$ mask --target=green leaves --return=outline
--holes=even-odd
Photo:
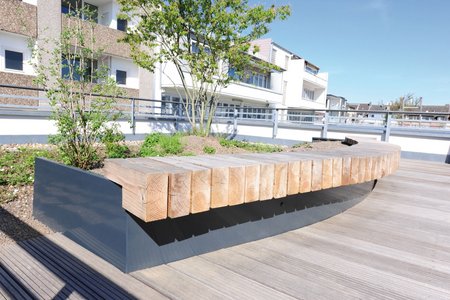
[[[273,5],[267,8],[262,5],[250,6],[247,0],[131,0],[117,0],[121,4],[124,15],[131,19],[135,19],[139,22],[133,29],[129,30],[124,40],[131,45],[133,60],[143,68],[153,71],[158,63],[170,62],[174,64],[182,81],[183,88],[179,93],[186,97],[191,107],[200,107],[199,111],[186,111],[194,131],[204,134],[208,134],[216,105],[220,98],[220,89],[230,84],[237,77],[228,75],[228,70],[232,67],[237,75],[242,75],[250,67],[268,70],[272,67],[266,62],[255,60],[249,55],[249,51],[254,54],[259,49],[250,49],[250,42],[261,37],[268,32],[270,23],[278,19],[285,20],[290,14],[290,8],[286,6],[277,7]]]
[[[84,169],[90,169],[100,166],[101,160],[97,151],[103,136],[112,128],[116,129],[115,121],[121,116],[116,104],[118,96],[123,96],[124,92],[117,86],[116,82],[109,77],[109,70],[104,60],[102,49],[98,48],[95,37],[95,29],[98,25],[92,20],[96,16],[89,17],[92,11],[74,10],[73,16],[63,16],[64,25],[59,39],[42,41],[48,45],[33,50],[33,56],[37,62],[34,67],[37,74],[36,83],[47,89],[47,94],[52,110],[52,118],[55,122],[57,134],[51,138],[61,151],[63,160],[66,163]],[[111,151],[116,155],[126,152],[126,149],[113,145]],[[80,15],[84,15],[84,20],[80,19]]]

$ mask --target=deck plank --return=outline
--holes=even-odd
[[[432,164],[425,162],[402,160],[399,173],[380,179],[373,192],[361,203],[341,214],[324,221],[280,235],[174,262],[169,265],[196,280],[201,281],[220,292],[226,288],[218,282],[227,282],[227,289],[242,289],[248,291],[237,278],[241,276],[259,284],[295,297],[305,299],[349,299],[353,298],[372,299],[450,299],[450,224],[449,220],[450,204],[449,194],[450,186],[445,184],[450,178],[450,165]],[[375,172],[386,172],[386,161],[395,161],[395,157],[386,158],[381,155],[365,165],[364,180],[369,177],[368,166]],[[153,269],[145,269],[146,276],[152,276]],[[155,287],[163,283],[153,276]],[[132,276],[139,276],[143,271],[138,271]],[[438,176],[433,177],[433,168]],[[227,296],[236,296],[226,291]],[[422,166],[426,172],[421,174]],[[215,272],[210,271],[213,264]]]
[[[162,299],[166,297],[133,277],[120,271],[105,261],[60,234],[54,234],[45,237],[41,237],[15,244],[11,244],[0,248],[0,290],[6,291],[14,297],[28,299],[34,298],[47,299],[93,299],[97,298],[110,299],[144,299],[148,297],[152,299]]]
[[[218,290],[232,298],[237,299],[292,299],[294,298],[280,291],[275,290],[268,286],[257,282],[249,278],[239,274],[233,270],[230,270],[210,262],[203,258],[197,256],[186,260],[182,260],[168,264],[173,268],[189,276],[194,278],[211,287]]]

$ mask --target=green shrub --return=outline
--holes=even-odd
[[[130,149],[126,145],[118,143],[107,143],[109,144],[105,144],[106,148],[106,157],[109,158],[125,158],[130,157],[130,153],[131,153]]]
[[[232,148],[234,148],[232,147],[244,149],[253,152],[266,152],[264,153],[281,152],[282,150],[281,146],[273,145],[258,143],[252,143],[244,141],[232,140],[220,139],[220,144],[225,147]]]
[[[154,133],[147,136],[140,150],[140,156],[158,156],[177,155],[183,153],[183,146],[181,142],[181,134],[170,135],[166,135],[159,133]]]
[[[103,135],[102,140],[106,148],[106,158],[125,158],[130,157],[131,151],[127,145],[120,143],[125,140],[125,136],[114,128],[110,128],[105,131],[104,137]]]
[[[58,147],[63,156],[64,163],[84,169],[91,169],[100,166],[102,157],[98,153],[99,142],[111,125],[118,127],[117,119],[122,116],[118,109],[117,98],[126,94],[109,75],[110,71],[107,64],[100,64],[94,68],[94,61],[99,61],[104,57],[102,49],[98,45],[94,31],[97,25],[90,11],[84,8],[75,8],[74,16],[83,15],[83,21],[79,18],[71,18],[70,25],[62,28],[60,36],[57,40],[46,39],[29,46],[33,57],[30,61],[36,74],[33,81],[38,86],[44,88],[52,110],[51,118],[55,123],[56,133],[52,140]],[[64,76],[60,76],[62,67],[65,71]]]
[[[188,151],[189,152],[184,152],[180,153],[180,156],[196,156],[196,154],[192,152]]]
[[[307,142],[303,143],[294,144],[292,147],[293,148],[302,148],[309,149],[313,148],[311,144]]]
[[[216,153],[216,149],[214,147],[208,146],[204,146],[203,151],[206,154],[214,154]]]
[[[114,128],[108,128],[104,133],[101,140],[104,144],[111,143],[116,143],[121,142],[125,140],[125,135],[117,130],[117,129],[113,127]]]
[[[58,151],[52,150],[51,151],[47,150],[23,148],[20,148],[14,151],[10,151],[0,150],[0,185],[26,185],[34,183],[34,161],[36,157],[43,157],[59,161],[63,160]]]

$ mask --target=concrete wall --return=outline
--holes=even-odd
[[[99,24],[95,24],[94,28],[95,46],[94,48],[103,50],[104,53],[120,57],[129,58],[131,54],[129,45],[118,41],[124,37],[124,33],[115,29]],[[80,19],[73,17],[69,17],[66,15],[62,15],[62,23],[63,27],[71,26],[70,24],[74,22],[78,22]],[[83,27],[86,33],[86,36],[89,36],[90,32],[90,28],[87,22],[83,22]],[[59,11],[59,17],[61,14]]]
[[[17,0],[0,0],[1,15],[0,20],[0,31],[4,31],[24,35],[30,37],[36,37],[37,33],[37,10],[35,5],[27,3]],[[36,0],[32,1],[27,1],[35,4]]]
[[[34,136],[44,136],[55,133],[55,129],[52,122],[44,117],[24,117],[6,116],[2,115],[0,110],[0,143],[9,143],[14,140],[13,136],[17,136],[16,140],[22,143],[29,141],[34,140]],[[402,151],[418,155],[425,154],[436,160],[445,161],[445,157],[450,154],[450,140],[443,137],[441,138],[423,137],[419,136],[415,137],[392,133],[388,142],[402,147]],[[305,129],[285,127],[278,127],[277,139],[284,140],[289,140],[295,142],[310,141],[314,138],[320,138],[320,129]],[[168,133],[176,131],[175,120],[146,120],[138,119],[136,123],[136,128],[135,133],[139,135],[144,135],[155,131]],[[272,141],[272,128],[268,123],[265,125],[238,125],[238,130],[237,134],[240,136],[250,136],[262,139],[266,142]],[[346,137],[360,137],[381,140],[381,134],[377,133],[360,133],[329,130],[327,137],[333,139],[343,139]],[[233,134],[233,129],[232,122],[215,124],[212,127],[213,132]],[[121,130],[126,134],[132,134],[132,130],[128,121],[120,121]],[[188,130],[187,124],[182,123],[178,126],[178,130]]]
[[[0,72],[0,83],[9,85],[28,86],[33,86],[33,82],[34,76],[24,74],[7,72]],[[39,100],[35,99],[18,98],[6,97],[0,97],[0,105],[16,105],[35,106],[39,106]],[[20,90],[0,87],[0,94],[7,95],[23,96],[32,97],[38,97],[39,95],[38,91]]]

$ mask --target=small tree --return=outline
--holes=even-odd
[[[248,52],[256,53],[258,49],[251,49],[251,41],[259,38],[269,31],[268,25],[277,19],[284,19],[291,13],[288,6],[277,7],[273,6],[267,9],[261,5],[250,7],[247,0],[118,0],[126,17],[136,19],[137,25],[129,30],[125,39],[130,45],[135,62],[143,68],[153,71],[158,63],[172,62],[181,80],[182,88],[178,93],[186,98],[188,104],[183,106],[194,133],[205,135],[209,134],[216,107],[220,96],[220,90],[238,77],[245,75],[250,68],[267,70],[269,65],[259,60],[252,59]]]
[[[116,108],[116,98],[122,94],[115,81],[108,76],[109,70],[103,62],[102,49],[96,49],[94,31],[96,25],[92,20],[90,11],[82,8],[73,8],[71,16],[67,16],[67,24],[63,28],[59,39],[38,41],[33,48],[33,63],[37,76],[35,82],[46,89],[46,93],[52,110],[52,118],[55,122],[58,133],[50,138],[60,149],[66,163],[84,169],[88,169],[98,166],[100,160],[97,149],[101,140],[105,134],[118,131],[117,119],[119,115]]]
[[[414,93],[409,93],[399,97],[394,101],[392,102],[390,106],[390,110],[395,111],[401,110],[402,111],[409,107],[421,107],[422,105],[422,97],[414,97]]]

